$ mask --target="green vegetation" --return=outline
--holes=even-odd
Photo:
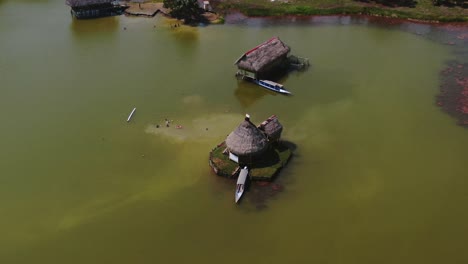
[[[293,1],[277,0],[273,2],[261,0],[240,0],[235,2],[219,2],[216,6],[217,9],[222,11],[237,10],[249,16],[274,16],[297,15],[321,15],[358,14],[379,16],[408,19],[447,22],[468,22],[468,10],[460,7],[435,6],[432,0],[420,0],[416,2],[414,7],[405,7],[401,6],[393,7],[370,3],[366,3],[350,0],[297,0]]]
[[[229,159],[227,155],[223,154],[224,149],[225,150],[226,146],[224,142],[220,146],[216,147],[212,152],[210,156],[210,159],[213,163],[217,170],[219,171],[218,174],[222,174],[222,176],[229,176],[235,171],[238,166],[238,164],[230,160]]]
[[[262,155],[262,159],[250,166],[250,172],[249,177],[253,180],[272,180],[276,174],[289,160],[292,155],[292,153],[290,149],[284,145],[280,144],[274,144],[267,152]],[[218,175],[229,177],[234,173],[238,166],[238,164],[230,160],[229,159],[228,155],[222,154],[226,147],[224,143],[214,148],[210,155],[210,160]]]
[[[164,7],[171,9],[171,16],[178,19],[184,19],[185,23],[189,24],[193,22],[200,21],[201,17],[201,11],[199,6],[197,0],[163,0]]]
[[[292,154],[291,150],[283,145],[279,144],[275,146],[270,151],[265,154],[265,157],[261,163],[255,164],[255,166],[251,168],[250,172],[250,176],[252,179],[265,180],[271,180],[276,174],[289,160]]]

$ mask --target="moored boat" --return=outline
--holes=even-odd
[[[276,92],[284,94],[291,94],[291,92],[287,91],[282,84],[277,83],[269,80],[260,80],[252,79],[252,81],[260,86],[270,90]]]
[[[238,203],[244,192],[245,188],[245,183],[249,172],[247,166],[245,166],[241,171],[238,178],[236,187],[235,198],[235,202]]]

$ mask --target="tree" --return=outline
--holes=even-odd
[[[171,16],[172,16],[179,19],[184,19],[186,23],[189,23],[200,20],[201,16],[201,10],[198,4],[198,0],[163,0],[164,6],[167,8],[171,9]]]
[[[439,6],[443,5],[446,6],[452,7],[455,6],[459,6],[463,8],[467,8],[468,6],[468,1],[464,0],[433,0],[434,5]]]
[[[356,1],[368,2],[366,3],[373,2],[387,6],[392,7],[397,7],[401,6],[410,7],[415,7],[417,3],[415,0],[358,0]]]

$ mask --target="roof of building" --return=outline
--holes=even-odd
[[[115,1],[116,0],[66,0],[66,4],[72,7],[79,7],[93,5],[111,3]]]
[[[250,155],[253,156],[262,153],[266,149],[267,145],[267,140],[264,134],[252,123],[246,118],[234,131],[229,134],[226,140],[226,144],[230,152],[231,152],[239,156],[246,156]]]
[[[290,48],[286,45],[277,37],[274,37],[269,40],[259,45],[243,54],[235,63],[239,68],[254,72],[260,72],[271,64],[275,62],[282,57],[287,55],[290,51]]]
[[[283,127],[276,116],[274,115],[273,115],[261,124],[260,127],[265,133],[268,137],[273,138],[280,138],[283,128]]]

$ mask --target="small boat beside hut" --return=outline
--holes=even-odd
[[[238,203],[243,194],[245,189],[245,185],[249,171],[246,165],[241,171],[238,178],[237,183],[237,185],[235,195],[235,203]]]
[[[66,0],[66,4],[71,7],[71,15],[79,19],[85,19],[102,17],[111,16],[121,15],[128,6],[122,5],[117,1],[113,0]]]
[[[253,79],[252,81],[260,86],[272,91],[284,94],[290,94],[292,93],[285,89],[283,85],[272,81],[266,80],[257,80]]]

